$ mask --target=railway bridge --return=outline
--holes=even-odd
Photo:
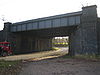
[[[95,5],[90,6],[82,7],[82,11],[81,11],[70,13],[58,15],[47,17],[35,19],[14,23],[10,23],[8,22],[4,23],[4,27],[3,31],[0,32],[2,37],[1,41],[2,40],[6,40],[11,42],[16,45],[14,47],[15,49],[13,50],[17,53],[24,53],[38,51],[50,50],[52,47],[52,38],[54,37],[65,36],[69,36],[69,53],[70,55],[91,54],[100,54],[100,20],[97,15],[97,9],[96,11],[97,6]]]

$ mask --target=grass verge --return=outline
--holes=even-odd
[[[79,58],[90,59],[100,59],[100,55],[78,55],[76,56],[75,57],[75,58]]]
[[[52,46],[52,50],[59,50],[61,48],[53,47]]]
[[[14,66],[18,64],[19,64],[20,61],[10,61],[0,60],[0,68],[2,68],[6,67],[4,68]]]
[[[0,75],[18,75],[18,74],[21,69],[21,61],[10,61],[0,60]]]
[[[65,55],[60,58],[71,58],[76,59],[80,59],[93,60],[99,60],[100,62],[100,55],[79,55],[75,56]]]

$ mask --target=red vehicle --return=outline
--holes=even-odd
[[[0,56],[5,56],[13,54],[12,53],[11,47],[11,43],[9,42],[0,42]]]

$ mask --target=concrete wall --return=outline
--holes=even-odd
[[[16,45],[14,51],[14,53],[18,54],[21,53],[27,53],[40,51],[49,50],[52,48],[52,39],[50,38],[41,38],[33,36],[22,35],[16,34],[16,39],[14,44]]]
[[[12,33],[13,35],[13,33],[10,32],[10,27],[12,24],[8,22],[6,23],[4,23],[4,27],[2,31],[0,31],[0,40],[1,42],[6,41],[11,42],[13,37]]]
[[[75,29],[74,30],[69,36],[69,55],[71,55],[74,56],[72,55],[82,54],[82,50],[81,37],[82,37],[81,34],[80,30],[82,30],[78,27]]]
[[[52,48],[52,38],[38,38],[36,41],[35,49],[38,51],[51,50]]]
[[[97,26],[97,15],[96,6],[89,6],[87,7],[83,7],[82,10],[81,21],[81,25],[78,26],[76,30],[72,33],[71,32],[70,39],[70,50],[73,56],[74,55],[78,55],[83,54],[86,55],[91,54],[95,55],[93,54],[98,54],[98,46],[97,42],[98,44],[97,39],[97,28],[96,30]]]
[[[3,32],[4,34],[3,30],[1,31],[0,32],[0,42],[4,41],[4,39]]]
[[[98,46],[98,53],[100,56],[100,18],[98,18],[97,27],[97,34]]]

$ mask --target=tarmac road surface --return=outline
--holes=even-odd
[[[50,56],[55,56],[56,57],[67,54],[68,50],[68,48],[66,47],[60,47],[60,49],[56,51],[47,51],[39,52],[35,53],[27,54],[16,55],[12,56],[0,57],[0,60],[7,60],[11,61],[16,60],[24,60],[34,58],[38,58]]]
[[[79,59],[65,58],[67,59],[63,58],[57,58],[53,59],[49,59],[36,61],[32,61],[32,60],[28,62],[28,61],[24,63],[23,68],[22,66],[22,71],[20,71],[19,75],[100,75],[100,61],[94,61]]]

